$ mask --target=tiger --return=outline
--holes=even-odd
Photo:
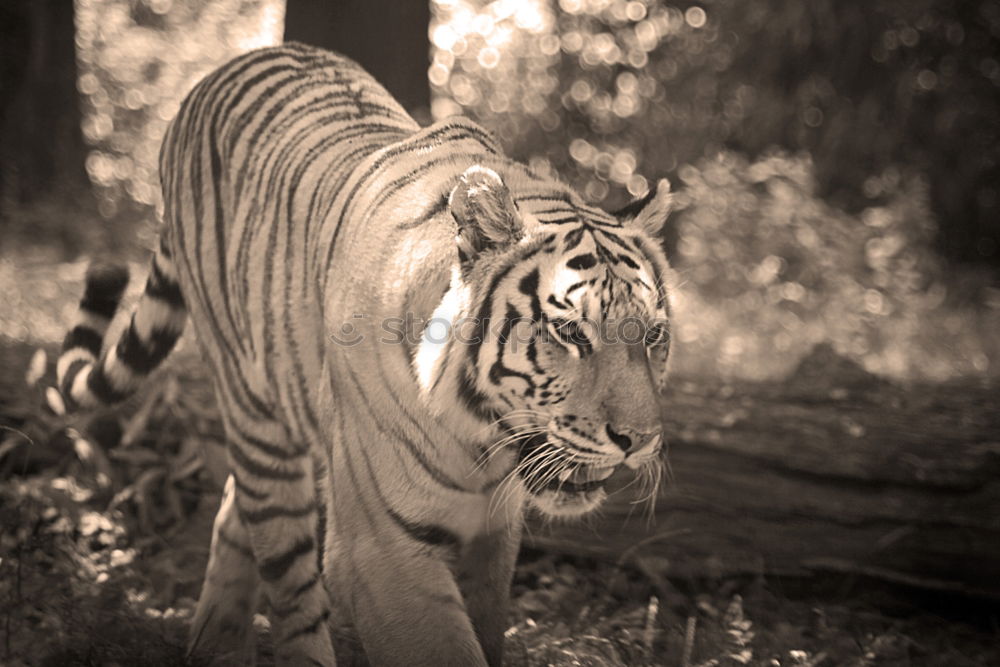
[[[190,321],[214,388],[224,428],[230,473],[212,529],[209,563],[190,629],[189,651],[211,650],[221,663],[251,664],[256,651],[252,617],[265,596],[278,665],[336,664],[330,628],[342,621],[355,628],[366,659],[373,665],[500,666],[514,568],[527,512],[558,518],[582,516],[603,504],[614,471],[656,484],[666,461],[659,398],[666,381],[671,330],[670,268],[658,237],[672,206],[669,182],[661,179],[648,194],[612,214],[594,206],[556,178],[506,157],[494,136],[466,117],[449,117],[422,128],[360,65],[338,54],[293,42],[247,52],[202,79],[186,97],[164,135],[159,164],[163,202],[160,235],[143,292],[117,340],[103,343],[129,277],[124,267],[92,263],[77,317],[63,344],[54,388],[70,410],[109,405],[128,399],[167,356]],[[616,321],[639,325],[641,336],[610,335]]]

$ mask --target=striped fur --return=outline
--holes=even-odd
[[[124,267],[96,265],[90,267],[85,278],[87,289],[81,302],[77,321],[64,340],[62,353],[57,365],[59,387],[69,407],[89,407],[121,401],[133,393],[149,373],[167,356],[182,333],[186,320],[186,311],[167,247],[162,247],[154,258],[144,292],[128,326],[115,347],[106,349],[101,355],[101,342],[115,312],[128,281],[128,272]]]
[[[181,331],[186,308],[212,374],[226,430],[232,474],[213,531],[212,554],[192,630],[192,647],[209,646],[238,665],[253,661],[251,617],[260,590],[268,600],[280,664],[334,664],[328,619],[355,626],[370,662],[380,665],[501,665],[508,592],[525,507],[553,515],[582,515],[604,500],[603,480],[622,465],[636,470],[655,486],[662,463],[657,387],[664,377],[669,339],[668,266],[655,238],[670,206],[666,184],[617,216],[587,205],[570,189],[506,158],[492,137],[467,119],[452,118],[422,129],[359,67],[345,58],[295,43],[245,54],[208,76],[188,96],[166,134],[161,155],[165,226],[144,295],[119,343],[99,354],[99,342],[126,280],[120,270],[91,270],[77,328],[66,338],[59,385],[70,400],[84,406],[121,400],[163,359]],[[638,341],[612,343],[595,334],[595,328],[627,320],[646,326]]]

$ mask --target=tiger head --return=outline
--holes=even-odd
[[[457,225],[458,279],[465,283],[470,324],[463,333],[465,347],[457,389],[461,399],[486,417],[497,416],[505,429],[496,447],[516,450],[515,472],[533,505],[545,515],[574,516],[595,509],[605,498],[604,482],[620,467],[632,469],[655,487],[664,464],[659,392],[664,383],[669,349],[669,297],[665,283],[669,269],[657,237],[670,208],[669,184],[664,180],[648,196],[615,215],[585,205],[571,190],[539,191],[538,182],[513,172],[510,189],[497,172],[479,165],[467,169],[449,197],[449,209]]]

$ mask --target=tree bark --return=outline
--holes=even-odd
[[[0,37],[3,65],[0,75],[0,205],[0,215],[6,213],[8,206],[30,204],[57,193],[76,192],[89,186],[84,169],[86,150],[80,127],[81,118],[76,83],[76,63],[73,3],[68,0],[8,0],[0,10]]]
[[[825,572],[849,573],[918,587],[1000,597],[1000,413],[996,409],[996,387],[973,385],[896,388],[876,380],[838,383],[827,378],[808,382],[799,377],[781,386],[755,385],[707,391],[696,385],[681,385],[666,398],[663,415],[670,442],[670,459],[675,479],[656,502],[655,523],[650,526],[630,491],[614,495],[597,520],[528,531],[528,546],[631,561],[662,576],[699,577],[744,573],[802,576]]]
[[[286,8],[285,41],[298,41],[337,51],[357,61],[391,92],[404,107],[422,121],[429,118],[429,86],[427,76],[429,61],[429,43],[428,32],[430,16],[429,2],[425,0],[336,0],[289,0]]]

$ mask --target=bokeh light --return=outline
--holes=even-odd
[[[678,197],[666,238],[677,273],[679,370],[739,377],[771,377],[785,372],[810,345],[825,341],[870,369],[893,377],[942,379],[964,374],[995,374],[1000,367],[1000,293],[985,279],[959,277],[937,256],[935,234],[955,219],[930,214],[935,191],[982,213],[999,209],[995,153],[941,162],[923,138],[962,136],[966,146],[998,146],[991,104],[980,88],[1000,88],[1000,65],[990,47],[1000,35],[1000,1],[978,0],[976,22],[945,14],[930,0],[895,8],[885,25],[852,24],[844,13],[824,14],[830,1],[786,11],[761,0],[717,0],[707,3],[660,0],[432,0],[429,71],[433,117],[468,114],[498,135],[510,154],[538,172],[568,181],[587,199],[611,209],[645,193],[660,177],[670,177]],[[100,214],[130,229],[143,227],[143,245],[151,245],[159,196],[157,165],[160,140],[183,95],[204,73],[243,50],[281,40],[284,0],[76,0],[78,87],[83,103],[82,131],[91,149],[84,165],[97,191]],[[895,83],[857,98],[824,49],[836,38],[855,48],[852,26],[868,30],[864,48],[839,49],[855,59],[842,65],[852,81],[872,68]],[[969,243],[985,258],[1000,252],[997,240],[985,233]],[[834,20],[822,40],[804,28],[815,17]],[[884,125],[880,117],[900,118],[911,111],[909,124]],[[892,152],[903,144],[917,153]]]
[[[109,219],[124,216],[135,223],[152,220],[152,212],[160,201],[157,159],[163,134],[177,110],[181,99],[205,73],[239,53],[260,46],[279,43],[283,34],[284,0],[216,0],[207,3],[194,0],[77,0],[75,5],[79,70],[78,85],[83,101],[82,132],[91,149],[86,160],[86,170],[97,191],[100,214]]]
[[[733,70],[735,59],[750,48],[735,31],[723,29],[725,16],[758,38],[784,29],[758,0],[676,5],[663,0],[434,0],[431,42],[432,113],[436,119],[455,114],[470,115],[498,135],[510,154],[542,173],[557,174],[592,201],[611,209],[645,193],[656,178],[671,176],[678,202],[667,229],[674,246],[679,350],[675,367],[682,372],[760,379],[786,374],[814,344],[825,342],[872,371],[895,378],[943,379],[966,374],[995,374],[1000,366],[1000,346],[990,332],[1000,323],[1000,293],[989,291],[975,303],[963,302],[962,287],[951,282],[934,248],[937,225],[931,212],[928,178],[905,162],[872,163],[855,158],[854,169],[864,174],[854,199],[864,204],[849,211],[826,202],[819,188],[824,177],[808,154],[768,148],[754,157],[722,148],[728,143],[754,144],[756,136],[778,137],[775,122],[795,128],[793,137],[821,131],[842,139],[858,127],[845,112],[831,77],[810,75],[790,95],[768,87],[768,80]],[[911,20],[885,32],[870,56],[875,63],[945,33],[952,45],[966,40],[963,25],[935,23],[932,11],[914,7]],[[938,68],[922,67],[904,76],[914,94],[931,94],[959,67],[945,58]],[[990,56],[975,63],[982,76],[1000,81],[1000,66]],[[790,31],[787,38],[808,46],[809,35]],[[767,65],[777,69],[794,67],[788,62]]]

